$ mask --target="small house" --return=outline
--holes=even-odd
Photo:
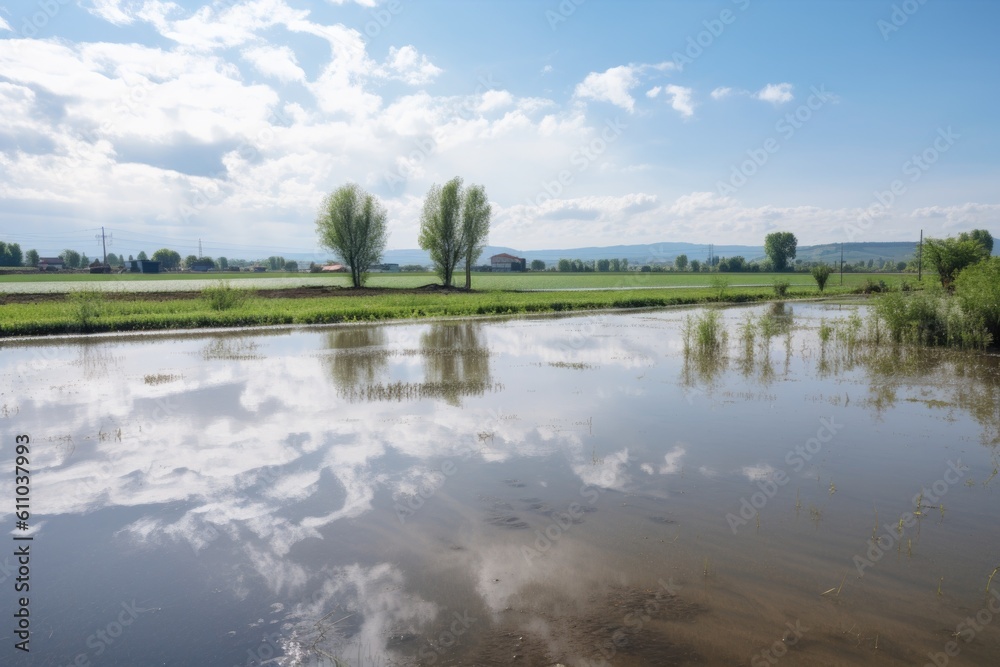
[[[144,260],[132,260],[126,260],[126,264],[129,272],[134,273],[155,274],[160,272],[160,261]]]
[[[60,257],[48,257],[39,259],[38,268],[43,271],[57,271],[65,268],[65,261]]]
[[[506,253],[502,253],[491,257],[491,267],[493,272],[522,272],[526,270],[526,260]]]
[[[193,272],[200,272],[205,273],[211,271],[215,268],[214,262],[209,259],[199,259],[192,263],[188,268]]]
[[[322,267],[322,272],[339,272],[344,273],[348,272],[348,267],[338,263],[329,264]]]

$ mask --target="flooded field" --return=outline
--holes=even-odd
[[[30,537],[31,654],[5,650],[12,665],[457,665],[988,665],[1000,663],[1000,577],[988,582],[999,562],[1000,357],[986,354],[865,348],[853,339],[865,307],[805,304],[722,309],[715,336],[703,340],[701,309],[517,320],[8,342],[0,346],[1,514],[11,536],[0,553],[5,643],[17,643],[13,589],[18,567],[13,537]],[[31,515],[27,531],[15,529],[15,436],[30,435]]]

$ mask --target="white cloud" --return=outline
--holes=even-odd
[[[443,71],[431,63],[425,55],[419,53],[416,48],[411,45],[407,45],[400,48],[390,47],[389,54],[381,67],[376,70],[376,74],[383,77],[402,81],[410,85],[424,85],[431,82]]]
[[[946,206],[935,206],[920,208],[913,211],[911,215],[913,218],[934,219],[943,220],[945,229],[963,227],[962,232],[967,230],[963,228],[983,227],[996,234],[996,221],[1000,214],[1000,204],[965,203],[960,205]]]
[[[755,98],[762,101],[769,102],[777,106],[789,102],[794,99],[793,92],[793,85],[789,83],[780,83],[776,84],[769,84],[754,94]]]
[[[13,30],[9,24],[5,21],[3,17],[0,17],[0,31],[8,31],[13,32]]]
[[[686,448],[682,446],[678,445],[664,456],[665,462],[659,469],[659,473],[663,475],[674,474],[681,470],[681,460],[686,453]]]
[[[586,76],[584,80],[576,86],[574,93],[575,97],[608,102],[633,113],[635,100],[631,96],[630,91],[638,82],[634,65],[626,65],[611,68],[602,73],[592,72]]]
[[[694,112],[692,100],[692,88],[671,84],[664,87],[664,90],[670,102],[671,107],[680,113],[683,117],[687,118],[692,116]]]
[[[646,91],[646,96],[651,99],[656,98],[662,90],[662,86],[656,86]]]
[[[253,65],[264,76],[272,77],[284,82],[305,80],[305,73],[298,64],[294,52],[287,46],[274,46],[264,45],[246,49],[241,53],[242,57]]]
[[[483,113],[511,106],[514,102],[514,97],[509,91],[503,90],[489,90],[482,94],[482,101],[477,108],[479,112]]]
[[[122,7],[126,3],[122,0],[91,0],[91,6],[86,8],[86,10],[98,17],[116,25],[128,25],[135,20],[133,5],[138,4],[133,2],[128,3],[129,7]]]
[[[553,70],[553,66],[549,64],[547,64],[542,68],[541,73],[544,74],[548,74],[552,72]]]
[[[714,89],[711,93],[711,97],[716,100],[724,99],[732,95],[734,91],[729,87],[719,87]]]

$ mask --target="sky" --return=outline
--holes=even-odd
[[[733,0],[660,2],[593,0],[240,0],[0,0],[0,239],[51,255],[70,247],[97,257],[102,225],[113,239],[109,251],[132,254],[164,247],[195,254],[249,258],[319,250],[314,223],[324,194],[352,181],[379,197],[388,212],[390,249],[416,248],[423,197],[431,186],[456,177],[485,186],[493,208],[490,243],[524,250],[673,242],[760,245],[769,231],[793,231],[802,245],[866,241],[907,241],[985,227],[1000,236],[1000,129],[997,125],[1000,3],[990,0]]]

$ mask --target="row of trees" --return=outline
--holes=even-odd
[[[120,256],[112,252],[107,254],[107,264],[113,267],[123,266],[127,261],[138,260],[150,260],[159,262],[163,270],[189,269],[196,264],[209,266],[223,271],[229,268],[244,268],[257,264],[246,260],[230,260],[225,257],[214,258],[203,256],[189,255],[183,258],[178,252],[167,248],[161,248],[153,253],[151,258],[142,250],[136,255]],[[22,253],[19,244],[0,242],[0,267],[22,266],[33,267],[38,266],[40,259],[38,252],[33,249]],[[58,254],[67,269],[86,269],[92,261],[86,254],[72,249],[67,249]],[[274,271],[298,272],[298,263],[279,256],[273,256],[262,261],[263,265]]]
[[[424,200],[418,241],[421,248],[429,253],[436,272],[446,287],[452,287],[456,269],[465,266],[465,289],[471,289],[471,270],[486,246],[492,213],[485,189],[482,185],[464,186],[461,178],[457,177],[440,186],[436,184],[431,187]],[[379,262],[388,240],[386,208],[379,200],[356,184],[350,182],[324,197],[316,223],[319,244],[335,253],[343,264],[350,268],[353,287],[362,287],[366,281],[369,267]]]

